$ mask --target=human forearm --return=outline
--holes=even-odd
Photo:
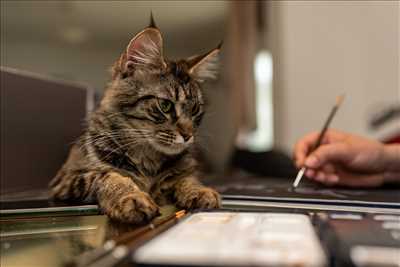
[[[384,148],[384,156],[385,168],[387,171],[394,172],[400,172],[400,145],[396,144],[392,144],[394,145],[385,145]]]
[[[396,144],[397,145],[385,145],[384,150],[385,171],[384,174],[384,182],[389,183],[400,183],[400,145]]]

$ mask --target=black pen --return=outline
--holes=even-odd
[[[316,142],[313,146],[309,152],[310,153],[316,150],[321,144],[327,130],[333,118],[344,99],[344,95],[337,96],[336,103],[332,109],[320,133]],[[303,166],[299,171],[292,186],[294,188],[296,188],[300,182],[307,168],[306,166]]]

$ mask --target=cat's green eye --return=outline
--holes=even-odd
[[[159,105],[161,109],[164,113],[168,113],[172,111],[173,105],[173,103],[171,101],[163,99],[164,100],[159,100]]]

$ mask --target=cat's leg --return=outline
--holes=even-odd
[[[58,200],[67,201],[77,201],[87,203],[95,201],[94,181],[104,176],[107,172],[105,171],[94,170],[78,169],[71,169],[65,165],[59,170],[57,174],[54,178],[49,184],[50,188],[50,193],[53,198]]]
[[[159,208],[148,193],[144,192],[133,182],[131,178],[123,176],[116,172],[110,172],[98,181],[96,194],[98,202],[103,211],[111,218],[119,221],[133,223],[140,223],[149,221],[160,214]]]
[[[178,206],[183,208],[190,209],[195,209],[199,208],[203,209],[214,208],[218,208],[221,206],[221,202],[219,194],[214,190],[201,184],[196,177],[192,176],[180,179],[175,185],[174,188],[174,197]]]
[[[109,217],[115,220],[132,223],[141,223],[150,220],[159,214],[159,208],[149,195],[145,192],[141,191],[139,187],[130,178],[113,171],[71,171],[64,173],[61,170],[50,186],[52,187],[52,196],[57,199],[64,200],[77,200],[87,202],[91,200],[97,200],[100,207]]]

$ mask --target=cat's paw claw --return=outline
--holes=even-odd
[[[119,199],[110,212],[108,212],[111,218],[122,222],[139,224],[149,221],[160,214],[159,208],[157,205],[147,193],[141,192],[136,192],[124,196]]]
[[[205,187],[203,188],[199,188],[193,189],[188,192],[183,196],[178,199],[178,206],[188,209],[207,209],[218,208],[221,206],[221,202],[219,194],[214,190],[210,188]]]

